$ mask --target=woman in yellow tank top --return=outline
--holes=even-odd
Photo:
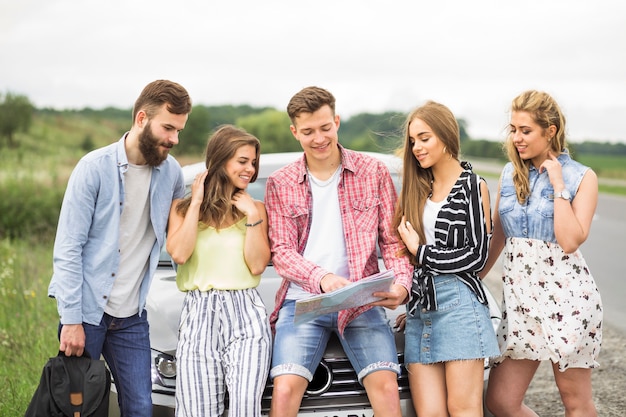
[[[229,416],[260,416],[262,394],[268,373],[271,350],[271,336],[265,307],[256,289],[261,275],[270,259],[270,249],[267,231],[267,214],[263,202],[255,200],[246,192],[248,184],[256,180],[259,166],[260,142],[256,137],[234,126],[221,126],[209,139],[206,148],[206,170],[196,176],[189,197],[174,202],[171,209],[168,230],[167,249],[174,261],[179,265],[176,279],[178,288],[186,293],[179,326],[179,338],[177,350],[176,417],[223,415],[225,392],[229,393]]]

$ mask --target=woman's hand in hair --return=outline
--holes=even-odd
[[[197,174],[191,186],[191,200],[190,205],[195,205],[199,207],[201,205],[204,198],[204,185],[208,172],[209,171],[205,170]]]
[[[234,206],[245,215],[246,215],[248,219],[248,223],[253,223],[260,219],[257,207],[253,198],[244,190],[240,190],[234,194],[231,201]]]

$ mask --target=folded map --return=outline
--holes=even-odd
[[[352,283],[332,292],[316,295],[296,301],[294,320],[295,325],[300,324],[322,315],[339,311],[345,309],[362,306],[381,299],[380,297],[374,297],[372,294],[376,292],[388,292],[395,276],[392,270],[385,270]]]

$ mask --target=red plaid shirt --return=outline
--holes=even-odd
[[[412,267],[406,256],[396,256],[400,248],[398,239],[391,227],[397,194],[388,170],[382,162],[369,156],[340,147],[342,158],[341,180],[338,187],[339,201],[347,251],[349,260],[350,281],[355,281],[379,271],[377,252],[377,241],[380,246],[385,266],[394,270],[396,278],[395,282],[404,286],[410,294]],[[265,200],[269,221],[269,233],[275,270],[284,279],[276,295],[276,307],[269,318],[273,329],[291,280],[313,295],[321,293],[320,280],[330,272],[307,260],[303,256],[311,224],[312,197],[307,175],[304,153],[302,158],[272,174],[267,180]],[[338,315],[338,328],[341,334],[350,321],[371,307],[363,306],[357,308],[341,310]]]

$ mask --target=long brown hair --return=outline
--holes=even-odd
[[[542,129],[543,136],[547,135],[547,131],[550,126],[555,126],[556,132],[553,138],[550,138],[550,146],[553,153],[557,155],[567,149],[565,127],[566,122],[565,117],[556,101],[548,94],[544,92],[533,90],[528,90],[514,98],[511,105],[510,112],[526,112],[530,114],[533,119]],[[504,146],[505,151],[514,168],[513,176],[513,180],[516,190],[516,194],[519,202],[523,204],[530,195],[529,175],[531,160],[523,160],[520,156],[513,142],[513,134],[510,132],[505,141]]]
[[[393,226],[396,232],[403,216],[408,220],[417,232],[421,242],[426,241],[423,225],[423,215],[425,203],[432,191],[433,172],[431,168],[422,168],[413,154],[413,141],[410,137],[409,131],[410,125],[415,119],[420,119],[430,127],[433,132],[444,145],[452,158],[459,160],[460,144],[459,126],[453,113],[446,106],[433,101],[429,101],[413,110],[408,116],[404,124],[404,144],[397,152],[403,160],[402,186],[399,196],[393,222]],[[400,254],[409,256],[411,262],[416,263],[415,257],[403,247]]]
[[[260,141],[254,136],[244,130],[231,125],[223,125],[216,130],[208,140],[205,152],[207,173],[204,186],[204,197],[200,208],[199,221],[206,225],[211,225],[218,228],[233,220],[237,221],[244,216],[231,202],[233,195],[240,190],[233,185],[225,170],[226,163],[232,158],[240,147],[248,145],[254,146],[256,151],[255,170],[250,182],[254,182],[258,175],[260,155]],[[178,203],[177,211],[184,216],[188,210],[191,200],[191,195]]]

